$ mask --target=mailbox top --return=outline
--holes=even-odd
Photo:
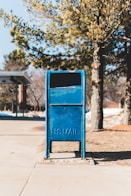
[[[65,70],[52,70],[54,71],[50,70],[52,71],[47,71],[47,75],[50,88],[63,87],[79,86],[81,86],[82,82],[83,75],[84,77],[85,75],[85,71],[83,70],[75,70],[71,71]]]

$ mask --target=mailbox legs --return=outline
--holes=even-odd
[[[47,160],[50,156],[50,153],[52,153],[52,141],[48,141],[48,143],[46,145],[46,152],[45,157]],[[81,159],[84,160],[85,158],[85,143],[79,142],[79,151],[81,155]]]

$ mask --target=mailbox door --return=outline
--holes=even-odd
[[[50,113],[49,111],[50,119],[50,127],[49,136],[51,140],[60,141],[80,141],[81,139],[81,132],[82,126],[81,128],[82,122],[82,110],[81,106],[77,106],[73,105],[71,106],[66,105],[62,106],[50,106]]]

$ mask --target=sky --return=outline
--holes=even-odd
[[[3,55],[7,55],[13,50],[16,48],[14,44],[12,43],[11,42],[11,37],[9,31],[9,30],[6,26],[6,29],[3,25],[3,22],[0,18],[0,69],[4,66],[2,65],[4,61]],[[9,14],[11,9],[12,10],[14,11],[12,12],[18,16],[20,16],[27,20],[29,19],[28,15],[26,11],[26,9],[23,4],[23,1],[21,0],[0,0],[0,8],[4,9],[4,11],[8,12]]]

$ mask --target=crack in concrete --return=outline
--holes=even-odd
[[[32,175],[34,169],[36,168],[37,164],[38,163],[35,163],[31,170],[31,171],[28,176],[19,194],[19,196],[22,196],[29,182]]]

